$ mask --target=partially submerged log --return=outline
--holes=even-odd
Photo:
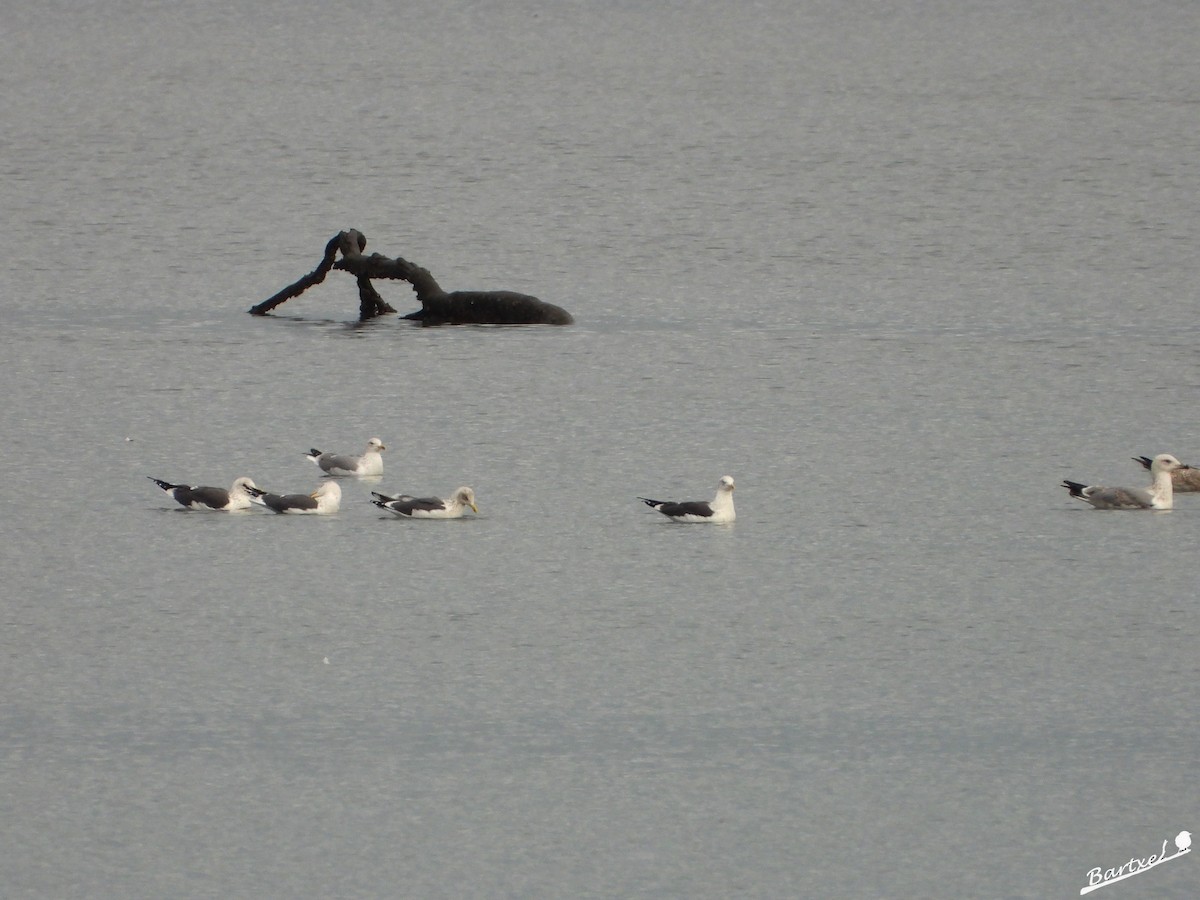
[[[248,311],[255,315],[265,315],[278,306],[324,280],[331,268],[346,271],[357,278],[360,301],[360,319],[366,319],[397,311],[386,303],[372,285],[372,279],[404,280],[411,285],[422,308],[402,317],[426,325],[459,324],[541,324],[564,325],[573,323],[573,317],[562,308],[528,295],[506,291],[444,291],[426,269],[399,257],[390,258],[377,253],[365,256],[366,237],[352,229],[339,233],[327,243],[322,261],[315,270]]]

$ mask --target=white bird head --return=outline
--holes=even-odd
[[[475,495],[472,488],[464,486],[459,488],[455,491],[454,498],[459,504],[469,506],[477,515],[478,511],[475,500]]]
[[[1182,463],[1171,454],[1160,454],[1152,460],[1150,467],[1152,474],[1156,475],[1160,472],[1171,472],[1180,469],[1192,468]]]

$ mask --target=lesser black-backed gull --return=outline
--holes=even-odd
[[[461,517],[467,508],[478,514],[474,491],[469,487],[464,486],[457,489],[448,500],[436,497],[420,498],[408,495],[393,496],[372,492],[374,499],[370,502],[401,517],[414,518],[429,518],[448,519]]]
[[[368,442],[365,452],[359,456],[324,453],[314,448],[305,455],[325,472],[332,475],[373,476],[381,475],[383,471],[381,454],[386,448],[379,438],[371,438]]]
[[[681,502],[661,501],[639,497],[645,504],[658,511],[672,520],[676,522],[721,524],[732,523],[735,519],[735,512],[733,500],[734,479],[727,475],[720,479],[716,496],[712,501],[685,501]]]
[[[1174,492],[1200,492],[1200,469],[1187,466],[1172,471],[1172,484]],[[1152,461],[1149,457],[1142,456],[1133,459],[1146,469],[1150,469]]]
[[[250,489],[251,497],[255,502],[281,514],[309,514],[324,515],[333,514],[339,511],[342,492],[337,482],[327,481],[310,494],[298,494],[280,495],[266,492],[257,488]]]
[[[1173,506],[1173,493],[1172,474],[1176,471],[1190,469],[1170,454],[1160,454],[1151,461],[1150,470],[1153,480],[1150,488],[1128,488],[1085,485],[1064,479],[1061,486],[1066,488],[1072,496],[1090,504],[1097,509],[1145,509],[1170,510]]]
[[[247,477],[240,477],[234,481],[230,489],[206,486],[193,486],[181,484],[174,484],[148,476],[160,488],[181,505],[187,508],[197,510],[234,511],[248,509],[252,500],[249,490],[255,488],[254,481]]]

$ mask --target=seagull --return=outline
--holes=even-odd
[[[1147,509],[1170,510],[1173,505],[1172,472],[1191,469],[1169,454],[1160,454],[1151,461],[1150,469],[1154,483],[1148,488],[1118,488],[1099,486],[1088,486],[1080,483],[1064,480],[1061,485],[1069,490],[1070,496],[1078,498],[1098,509]]]
[[[253,480],[247,477],[238,477],[229,489],[205,486],[193,486],[171,483],[148,476],[153,481],[165,492],[181,505],[190,509],[199,510],[234,511],[248,509],[251,502],[250,490],[256,488]]]
[[[298,494],[280,495],[266,492],[257,488],[250,488],[249,492],[253,501],[280,514],[305,514],[328,515],[338,512],[341,499],[341,489],[337,482],[327,481],[310,494]]]
[[[712,501],[667,502],[638,497],[644,503],[674,521],[719,524],[732,523],[735,519],[735,511],[733,501],[734,479],[727,475],[720,479],[716,496]]]
[[[1200,492],[1200,469],[1187,466],[1173,471],[1172,476],[1173,490],[1177,492]],[[1151,467],[1152,460],[1148,457],[1142,456],[1133,459],[1147,469]]]
[[[1175,844],[1180,852],[1188,851],[1191,846],[1191,833],[1187,831],[1182,831],[1175,837]]]
[[[372,496],[376,498],[370,502],[378,507],[389,511],[399,516],[409,518],[433,518],[446,519],[462,517],[467,507],[478,514],[473,488],[464,486],[457,489],[448,500],[435,497],[419,498],[409,495],[390,496],[372,491]]]
[[[304,455],[330,475],[374,476],[382,474],[383,468],[381,454],[386,448],[379,438],[371,438],[368,442],[364,453],[360,456],[341,455],[330,453],[324,453],[314,448]]]

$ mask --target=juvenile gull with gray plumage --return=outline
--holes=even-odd
[[[1150,488],[1131,488],[1092,486],[1066,480],[1061,483],[1072,496],[1090,504],[1097,509],[1145,509],[1170,510],[1173,506],[1173,491],[1172,476],[1175,471],[1191,469],[1169,454],[1160,454],[1151,461],[1150,469],[1153,480]]]
[[[253,501],[279,514],[304,514],[329,515],[338,512],[342,494],[340,486],[334,481],[327,481],[310,494],[298,494],[280,495],[267,492],[257,488],[249,489]]]
[[[461,517],[468,507],[478,515],[478,510],[472,488],[464,486],[459,488],[447,499],[435,497],[420,498],[409,495],[392,496],[372,491],[372,496],[376,498],[371,501],[376,506],[402,517],[411,518],[431,518],[448,519]]]
[[[381,454],[386,448],[379,438],[370,438],[363,454],[358,456],[324,453],[314,448],[304,455],[325,472],[332,475],[371,476],[381,475],[383,471]]]
[[[249,477],[240,477],[234,481],[230,489],[206,486],[193,486],[181,484],[173,484],[153,477],[147,476],[175,501],[187,508],[197,510],[232,511],[248,509],[251,504],[251,497],[249,490],[256,486]]]
[[[681,502],[661,501],[638,497],[647,505],[674,521],[688,523],[726,524],[735,521],[735,513],[733,501],[734,479],[727,475],[720,479],[716,496],[712,501],[687,501]]]

